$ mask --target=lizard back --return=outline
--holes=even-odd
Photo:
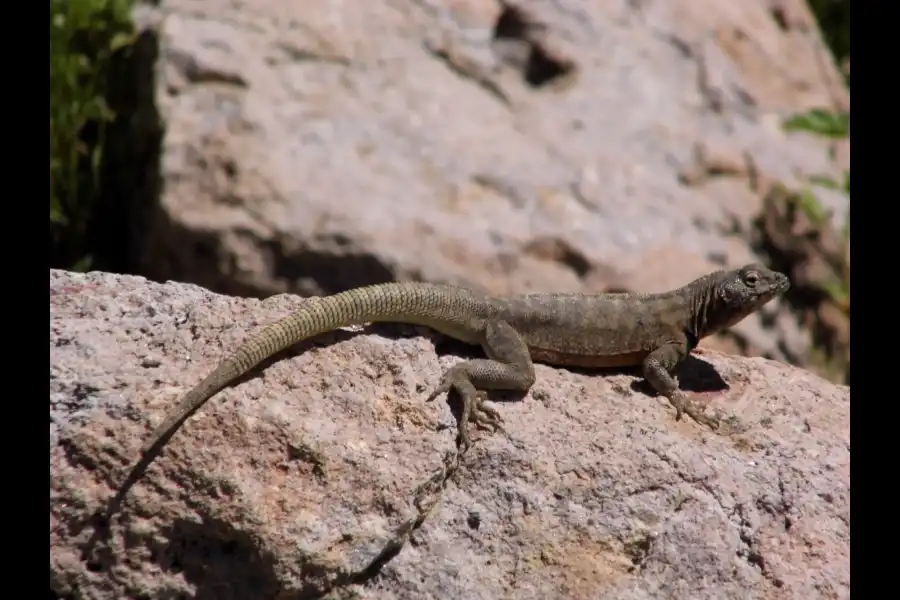
[[[507,298],[507,320],[523,336],[534,360],[556,365],[584,367],[619,367],[637,365],[664,340],[682,337],[690,319],[690,300],[686,294],[680,290],[659,294],[641,294],[615,293],[586,295],[582,294],[529,294]]]

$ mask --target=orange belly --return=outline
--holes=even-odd
[[[585,368],[613,368],[635,366],[641,365],[644,359],[650,353],[646,351],[639,351],[601,356],[572,354],[537,348],[530,348],[530,353],[533,360],[542,363],[561,366],[569,366]]]

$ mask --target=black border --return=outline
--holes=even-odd
[[[871,480],[863,475],[855,484],[857,501],[850,504],[850,516],[856,523],[857,538],[862,540],[850,554],[850,572],[858,587],[865,587],[888,573],[888,556],[875,549],[873,539],[866,543],[867,523],[863,515],[874,513],[874,522],[879,522],[886,513],[867,505],[867,488],[870,481],[889,482],[897,464],[889,456],[877,451],[877,447],[892,435],[887,429],[893,426],[893,418],[875,414],[897,404],[886,396],[871,398],[865,393],[867,384],[885,378],[888,373],[900,367],[887,364],[893,337],[889,332],[894,326],[893,307],[895,303],[890,300],[894,268],[890,257],[900,255],[899,251],[888,248],[879,253],[875,248],[881,241],[890,239],[888,229],[893,219],[877,217],[879,207],[892,205],[893,187],[887,178],[898,165],[889,166],[891,141],[879,149],[867,140],[876,135],[870,132],[866,122],[879,121],[878,131],[884,133],[896,113],[889,106],[891,95],[879,89],[884,84],[886,72],[877,80],[867,78],[867,70],[875,72],[876,52],[868,52],[868,40],[889,40],[892,36],[872,30],[863,31],[862,21],[864,14],[857,3],[851,14],[851,37],[856,39],[856,52],[852,55],[851,72],[855,74],[857,91],[864,95],[857,97],[856,110],[850,109],[851,139],[857,139],[851,150],[851,197],[850,208],[851,230],[851,264],[876,269],[876,261],[882,263],[882,273],[892,272],[886,276],[863,274],[854,278],[851,271],[851,288],[856,290],[856,324],[864,331],[869,318],[886,343],[882,352],[858,342],[851,332],[851,357],[857,357],[855,388],[851,388],[851,410],[850,439],[856,441],[861,465],[883,465],[883,470]],[[881,297],[888,301],[867,306],[868,297],[876,298],[877,291],[867,291],[881,281]],[[886,501],[892,497],[884,484],[871,495]],[[861,397],[861,411],[855,412],[852,407],[853,390]],[[886,386],[887,395],[891,395],[890,386]],[[879,202],[880,195],[888,202]],[[884,182],[877,181],[883,174]],[[879,234],[878,227],[885,229]]]

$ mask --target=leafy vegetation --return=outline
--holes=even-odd
[[[783,126],[788,131],[803,131],[831,139],[848,139],[850,134],[848,113],[831,112],[819,109],[815,109],[806,113],[792,116],[785,120]],[[822,283],[834,302],[849,314],[850,296],[850,266],[848,260],[836,275],[834,280]],[[830,217],[819,199],[809,187],[798,192],[796,198],[800,207],[812,223],[822,224]],[[814,175],[809,178],[809,183],[825,188],[842,191],[850,201],[850,172],[846,171],[840,182],[827,175]],[[850,243],[849,208],[842,232],[848,248]]]
[[[815,187],[838,191],[846,195],[849,206],[850,196],[850,174],[848,170],[838,179],[827,175],[813,175],[802,189],[787,193],[783,197],[805,217],[807,223],[817,232],[811,237],[801,236],[797,243],[809,242],[806,252],[814,253],[802,257],[799,264],[815,264],[821,267],[807,273],[816,272],[815,281],[806,280],[805,303],[798,295],[799,307],[805,305],[806,321],[809,325],[815,346],[810,350],[809,360],[820,374],[832,380],[850,384],[849,332],[850,324],[850,229],[849,208],[842,229],[835,229],[831,221],[831,217],[814,191]],[[784,128],[790,131],[803,131],[832,140],[849,139],[849,114],[817,110],[785,119]],[[814,297],[822,300],[811,301]]]
[[[845,139],[849,137],[850,129],[849,114],[844,112],[834,112],[821,109],[814,109],[805,113],[792,116],[787,119],[783,125],[786,131],[804,131],[832,139]]]
[[[135,36],[131,15],[133,0],[50,0],[50,235],[51,265],[84,271],[90,264],[88,229],[100,191],[100,175],[103,157],[105,126],[115,118],[106,101],[109,83],[110,66],[117,53],[127,50]]]

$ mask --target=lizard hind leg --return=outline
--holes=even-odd
[[[507,321],[490,321],[486,326],[482,346],[488,358],[471,360],[456,364],[444,374],[439,384],[427,399],[431,401],[444,392],[455,391],[462,400],[462,413],[458,423],[460,445],[464,448],[469,447],[468,422],[496,430],[501,429],[502,419],[499,412],[485,404],[487,390],[502,390],[528,392],[535,380],[534,368],[527,345],[519,334]]]

